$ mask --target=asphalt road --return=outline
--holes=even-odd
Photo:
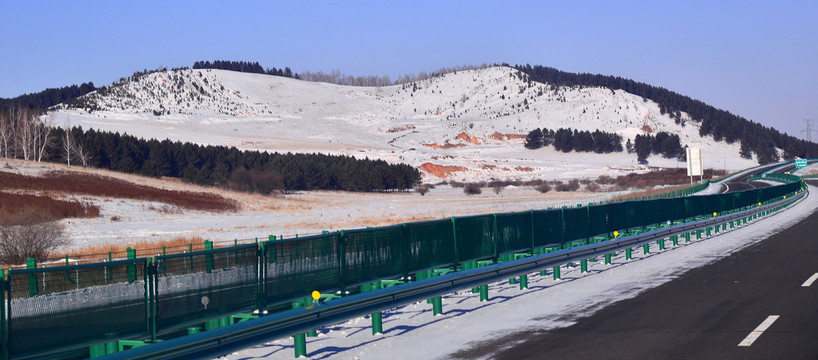
[[[517,334],[513,339],[522,341],[515,345],[494,343],[457,354],[466,357],[480,357],[494,353],[496,359],[809,359],[818,359],[818,281],[808,287],[803,286],[818,270],[818,212],[814,212],[803,221],[777,234],[705,267],[690,270],[675,280],[644,292],[634,298],[613,304],[569,327],[546,332]],[[761,323],[769,323],[771,314],[779,317],[749,346],[739,346]]]
[[[730,192],[734,192],[766,187],[771,186],[765,182],[750,182],[749,180],[752,175],[756,175],[773,166],[768,166],[743,175],[732,178],[728,181],[724,182],[725,187],[721,191],[725,193]],[[776,171],[774,172],[781,173],[792,170],[788,167]],[[794,170],[794,165],[792,167]]]

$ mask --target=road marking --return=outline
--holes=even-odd
[[[800,286],[805,287],[810,287],[817,279],[818,281],[818,273],[815,273],[809,278]]]
[[[779,315],[770,315],[757,327],[746,337],[737,345],[740,346],[751,346],[762,334],[765,331],[779,318]]]

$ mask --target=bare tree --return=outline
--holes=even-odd
[[[5,158],[10,158],[10,151],[13,144],[13,132],[14,128],[12,122],[11,115],[7,112],[0,112],[0,155]]]
[[[42,223],[19,225],[4,225],[0,226],[0,262],[9,265],[25,263],[26,258],[34,258],[40,260],[47,258],[53,250],[61,246],[67,245],[70,241],[65,235],[63,226],[56,222],[42,222]]]
[[[73,139],[73,135],[70,129],[70,120],[66,120],[65,127],[64,125],[65,132],[65,136],[63,140],[63,146],[64,156],[67,162],[67,164],[70,168],[73,146],[74,142]]]
[[[42,161],[43,157],[47,155],[47,151],[53,144],[53,140],[51,136],[51,133],[54,127],[54,123],[53,118],[49,115],[46,122],[41,121],[38,117],[33,117],[28,121],[32,121],[37,130],[35,132],[35,144],[37,144],[35,151],[37,152],[36,159],[38,162]]]
[[[74,159],[81,161],[83,167],[87,167],[90,156],[87,151],[84,150],[82,144],[76,141],[72,131],[70,121],[67,120],[65,124],[65,133],[62,145],[63,154],[68,166],[71,166],[71,160]]]

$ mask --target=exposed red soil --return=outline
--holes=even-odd
[[[498,132],[494,132],[491,136],[491,138],[495,140],[504,141],[514,139],[524,139],[528,136],[525,134],[503,134]]]
[[[476,145],[480,145],[480,143],[476,137],[471,137],[464,132],[462,132],[458,135],[457,135],[456,139],[462,140],[469,143]]]
[[[465,171],[468,169],[461,166],[448,166],[438,165],[430,163],[424,163],[419,168],[429,174],[433,175],[440,178],[445,178],[449,176],[452,172]]]
[[[423,146],[430,147],[436,149],[448,149],[462,147],[467,146],[464,144],[452,144],[448,142],[448,140],[443,144],[445,145],[439,145],[434,143],[428,144],[422,144]]]

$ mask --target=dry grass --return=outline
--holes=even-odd
[[[642,189],[659,185],[672,185],[689,183],[690,179],[687,175],[685,168],[676,168],[672,169],[664,169],[641,174],[633,173],[617,177],[614,182],[617,188],[621,189],[640,188]],[[715,176],[723,175],[724,171],[709,169],[704,170],[704,179],[711,179]],[[611,180],[607,177],[597,182],[601,184]]]
[[[127,258],[127,248],[135,249],[137,257],[147,257],[165,254],[172,254],[185,252],[189,252],[192,246],[193,251],[199,251],[204,250],[204,238],[198,237],[179,237],[162,241],[143,241],[126,244],[122,244],[95,246],[91,246],[64,252],[55,253],[51,258],[56,261],[63,260],[67,257],[72,260],[78,260],[82,262],[94,260],[108,259],[110,253],[111,258],[116,259]],[[229,245],[221,244],[214,244],[214,247],[224,247]]]
[[[137,184],[120,179],[85,172],[63,171],[52,171],[40,176],[32,176],[0,171],[0,184],[6,189],[60,192],[66,193],[160,202],[186,209],[216,212],[238,211],[241,207],[238,202],[213,193],[168,190]]]
[[[58,220],[66,218],[93,218],[99,216],[100,210],[98,206],[76,200],[59,200],[47,195],[21,194],[15,194],[0,191],[0,224],[5,225],[17,225],[32,224]]]
[[[643,196],[646,197],[651,197],[655,195],[665,194],[674,191],[685,189],[691,186],[690,184],[684,184],[686,185],[681,185],[666,187],[659,189],[653,189],[630,193],[613,198],[611,201],[616,201],[632,199],[636,198],[640,200]]]

